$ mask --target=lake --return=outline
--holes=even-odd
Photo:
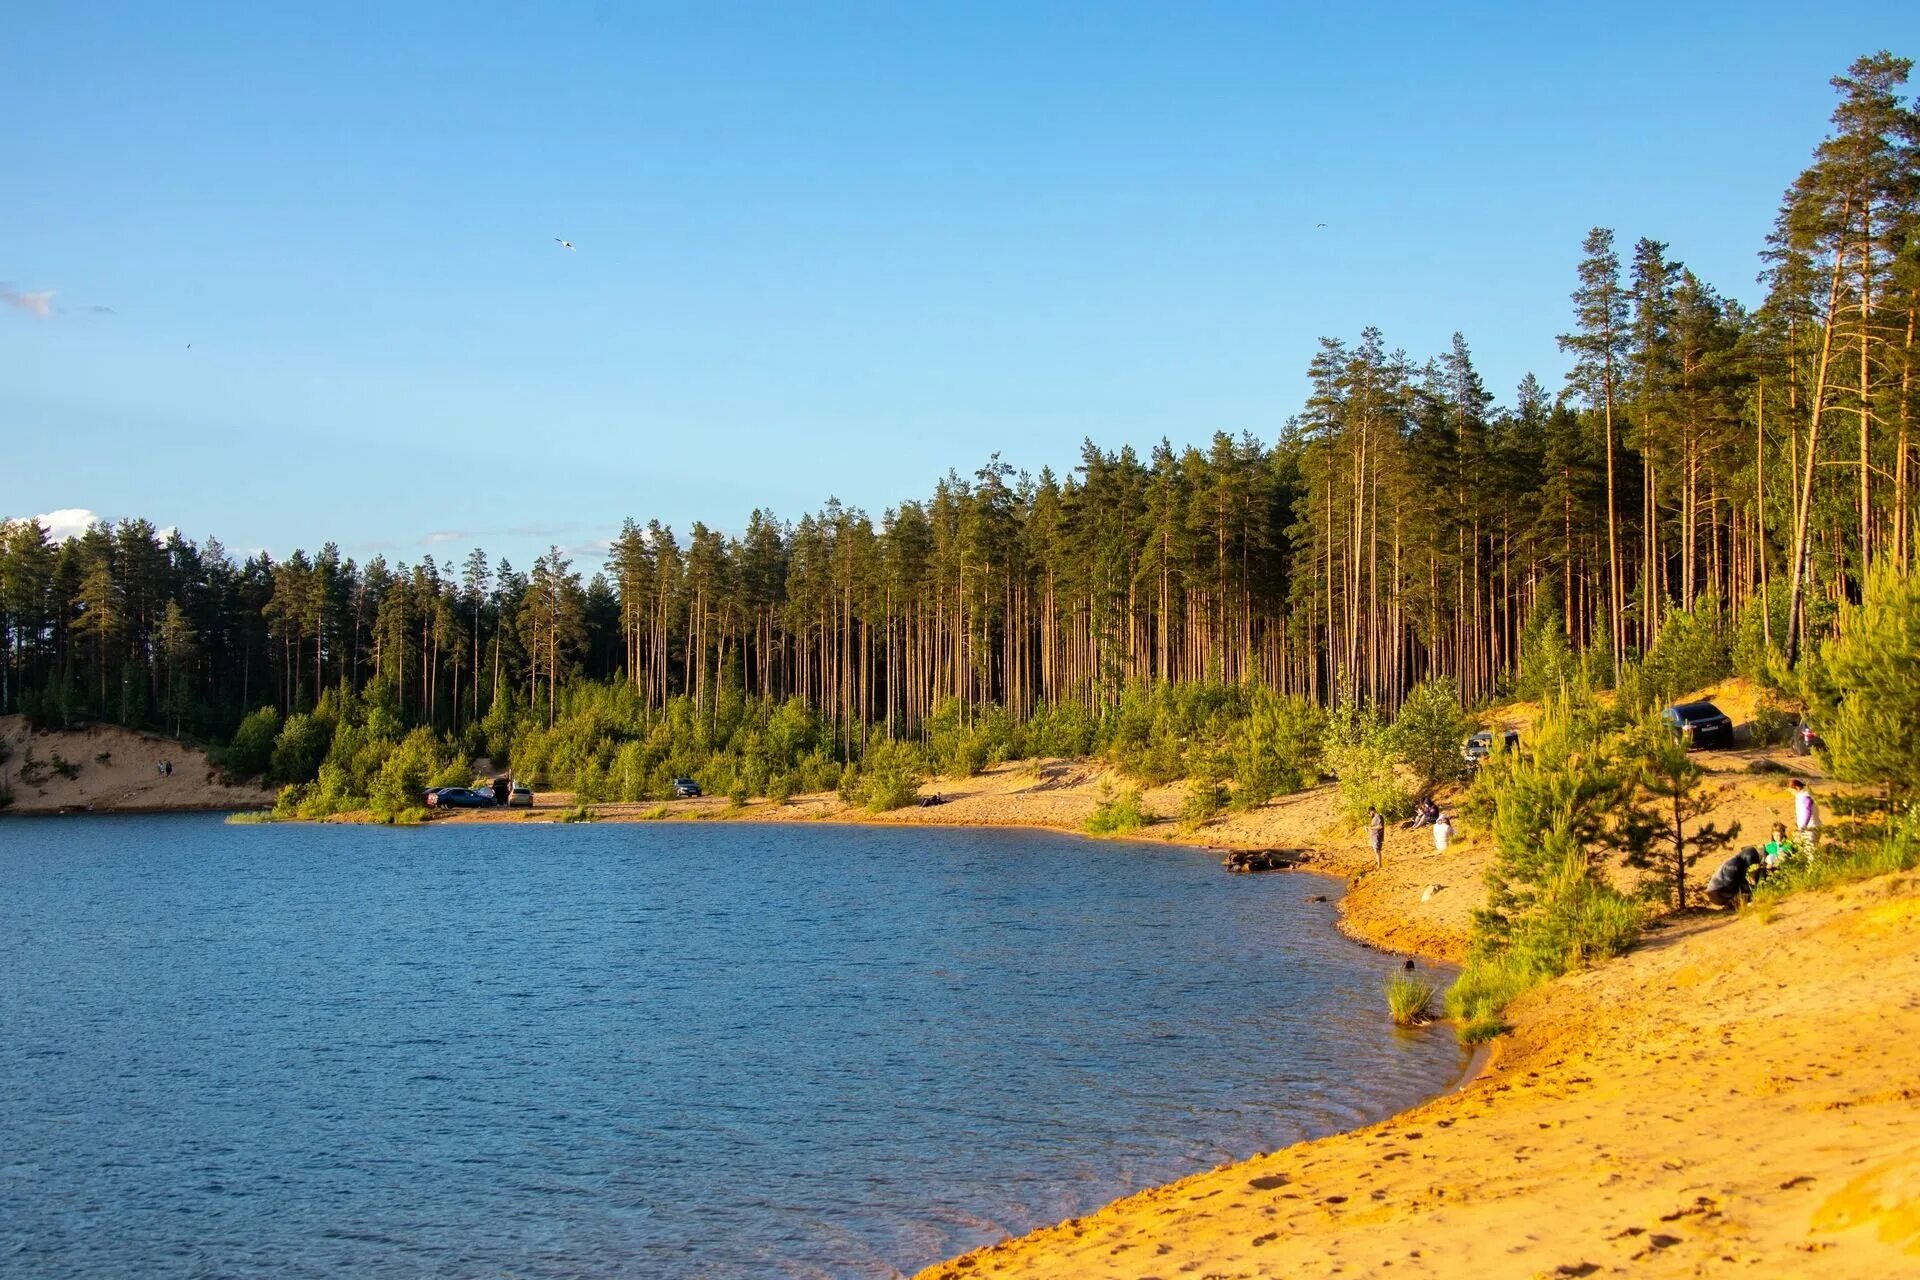
[[[1338,936],[1326,881],[1297,875],[1231,876],[1194,850],[1021,831],[740,824],[449,824],[418,829],[225,825],[215,816],[0,818],[0,1274],[11,1276],[456,1276],[887,1277],[1218,1163],[1380,1117],[1447,1087],[1463,1063],[1449,1032],[1395,1033],[1380,988],[1393,961]]]

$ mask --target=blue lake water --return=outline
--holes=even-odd
[[[1396,1034],[1386,1025],[1380,984],[1392,961],[1337,936],[1330,906],[1302,901],[1328,882],[1297,876],[1230,876],[1196,852],[1027,832],[745,825],[447,825],[412,830],[302,826],[233,827],[194,816],[0,820],[0,1276],[890,1276],[1217,1163],[1384,1115],[1446,1086],[1463,1065],[1450,1034]]]

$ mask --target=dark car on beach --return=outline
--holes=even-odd
[[[1661,714],[1661,718],[1678,741],[1689,749],[1702,748],[1731,749],[1734,745],[1734,726],[1732,720],[1708,700],[1668,706]]]
[[[672,792],[675,799],[699,798],[703,794],[702,789],[693,779],[684,777],[674,778],[672,785]]]
[[[496,802],[491,794],[464,787],[443,787],[429,790],[425,797],[427,806],[439,809],[492,807]]]

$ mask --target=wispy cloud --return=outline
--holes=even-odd
[[[48,318],[54,314],[53,300],[56,290],[46,290],[30,292],[17,291],[9,283],[0,282],[0,301],[39,318]]]
[[[79,315],[91,317],[104,317],[117,315],[115,308],[100,304],[78,306],[56,303],[57,290],[24,291],[15,288],[10,282],[0,280],[0,302],[41,320],[64,315]]]
[[[489,537],[502,537],[518,539],[556,539],[562,535],[578,531],[581,527],[577,522],[548,525],[521,525],[501,528],[436,530],[423,535],[420,541],[422,545],[433,546],[469,542]]]

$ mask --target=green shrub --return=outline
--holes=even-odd
[[[1882,567],[1870,576],[1862,603],[1842,610],[1836,636],[1824,641],[1803,665],[1801,683],[1813,722],[1820,730],[1834,777],[1876,787],[1890,806],[1920,795],[1920,661],[1920,576],[1902,575]]]
[[[1763,694],[1756,708],[1750,728],[1750,742],[1752,746],[1763,747],[1782,744],[1789,740],[1797,723],[1796,717],[1778,703],[1770,694]]]
[[[1432,1000],[1436,992],[1436,984],[1426,978],[1397,971],[1386,980],[1385,995],[1393,1025],[1405,1027],[1418,1025],[1430,1020]]]
[[[241,722],[228,746],[217,753],[217,762],[229,781],[242,781],[266,774],[269,768],[276,739],[281,727],[281,718],[277,707],[266,706],[248,714]]]
[[[1709,595],[1700,599],[1692,610],[1672,609],[1664,616],[1655,641],[1646,654],[1643,666],[1648,691],[1656,702],[1665,704],[1732,674],[1729,639],[1719,598]]]
[[[1228,801],[1226,788],[1214,777],[1196,776],[1188,780],[1187,792],[1180,812],[1180,824],[1190,829],[1197,828],[1219,815]]]
[[[297,712],[289,716],[275,738],[268,768],[269,775],[273,780],[285,783],[302,783],[314,779],[322,762],[327,759],[336,727],[331,719],[305,713]]]
[[[1497,1023],[1502,1012],[1511,1001],[1542,980],[1542,976],[1528,967],[1519,957],[1500,952],[1491,952],[1470,958],[1447,993],[1446,1008],[1449,1017],[1463,1025]]]
[[[1461,706],[1457,688],[1450,676],[1421,681],[1409,692],[1396,717],[1387,741],[1401,762],[1412,772],[1420,793],[1429,793],[1440,784],[1460,778],[1467,772],[1462,747],[1472,727]]]
[[[1578,697],[1551,700],[1534,729],[1530,753],[1499,753],[1480,767],[1466,807],[1490,828],[1497,850],[1488,874],[1488,906],[1476,914],[1468,963],[1448,996],[1449,1014],[1462,1026],[1462,1039],[1483,1039],[1502,1030],[1501,1012],[1512,998],[1528,987],[1625,949],[1637,937],[1643,921],[1644,905],[1613,889],[1601,864],[1608,850],[1637,838],[1641,829],[1631,802],[1633,775],[1620,760],[1591,704]]]
[[[1579,662],[1567,639],[1564,618],[1556,605],[1545,598],[1532,612],[1523,631],[1512,689],[1517,697],[1538,701],[1564,695],[1580,678]]]
[[[1142,808],[1140,790],[1135,787],[1127,787],[1116,795],[1103,784],[1101,800],[1087,823],[1087,832],[1097,835],[1113,835],[1132,833],[1147,824],[1147,818]]]
[[[1688,907],[1688,873],[1699,860],[1720,851],[1738,835],[1738,822],[1728,829],[1699,821],[1716,808],[1717,796],[1706,791],[1703,770],[1658,719],[1647,722],[1632,739],[1630,764],[1636,778],[1637,801],[1623,814],[1629,865],[1652,871],[1678,911]]]
[[[1911,870],[1920,865],[1920,817],[1904,813],[1877,824],[1863,824],[1840,835],[1830,835],[1822,841],[1817,857],[1791,859],[1767,875],[1755,890],[1755,900],[1774,900],[1804,891],[1830,888],[1885,874]]]
[[[1391,728],[1373,711],[1363,711],[1351,702],[1332,715],[1327,735],[1326,762],[1337,778],[1342,811],[1350,822],[1363,822],[1375,808],[1390,822],[1410,815],[1414,798],[1413,780],[1403,766],[1392,740]]]
[[[913,744],[903,741],[883,741],[869,748],[855,786],[853,799],[872,813],[885,812],[912,804],[924,778],[919,752]]]
[[[386,756],[369,790],[370,807],[376,815],[391,820],[402,820],[408,816],[408,810],[422,809],[422,796],[435,774],[449,768],[448,749],[426,728],[417,728],[406,735]]]
[[[1230,736],[1229,752],[1234,782],[1233,800],[1237,807],[1253,808],[1280,794],[1295,792],[1319,779],[1328,718],[1324,710],[1303,697],[1279,695],[1260,687],[1250,694],[1247,713]]]
[[[990,726],[987,713],[998,710],[990,707],[983,711],[981,724],[970,723],[968,706],[955,699],[943,699],[922,727],[926,756],[932,770],[944,776],[963,778],[976,776],[989,762],[997,746],[1006,747],[1007,719],[1001,714]]]

